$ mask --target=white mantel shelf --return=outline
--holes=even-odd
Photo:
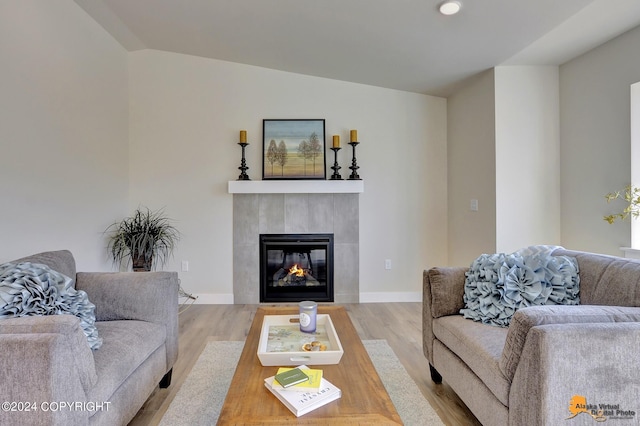
[[[255,194],[278,193],[364,193],[364,180],[261,180],[255,181],[228,181],[228,192],[234,194]]]

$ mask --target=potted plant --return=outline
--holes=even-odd
[[[171,224],[171,220],[165,216],[163,210],[154,211],[138,208],[133,215],[111,225],[104,232],[109,233],[108,240],[108,249],[114,264],[127,266],[131,262],[134,271],[149,271],[159,262],[163,267],[170,256],[179,238],[179,231]]]
[[[605,216],[603,219],[612,225],[617,219],[623,220],[630,216],[634,218],[640,217],[640,188],[632,185],[627,185],[623,190],[610,193],[604,196],[608,202],[618,199],[624,200],[626,203],[626,207],[621,212]]]

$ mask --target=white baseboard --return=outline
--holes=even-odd
[[[191,294],[198,298],[192,303],[197,304],[234,304],[234,298],[233,294]],[[185,302],[185,299],[181,298],[180,303],[186,303],[188,304],[192,302],[190,299]]]
[[[368,292],[366,293],[360,293],[360,303],[373,303],[396,302],[422,302],[422,292]]]
[[[396,302],[422,302],[422,292],[367,292],[365,293],[360,293],[360,303],[373,303]],[[234,298],[233,294],[208,294],[192,294],[198,298],[192,303],[197,304],[234,304]],[[180,299],[180,303],[185,303],[184,299]],[[191,301],[187,301],[186,303],[191,303]]]

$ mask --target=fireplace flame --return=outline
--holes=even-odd
[[[304,275],[304,270],[301,268],[296,264],[294,264],[289,270],[289,274],[292,275],[294,275],[298,277],[303,277]]]

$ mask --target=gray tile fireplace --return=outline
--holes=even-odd
[[[333,234],[334,263],[333,268],[333,285],[334,301],[338,303],[357,303],[359,299],[359,195],[351,193],[321,194],[242,194],[234,193],[233,198],[233,284],[234,304],[260,304],[260,234]]]

